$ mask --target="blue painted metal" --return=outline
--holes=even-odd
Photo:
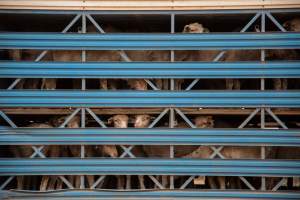
[[[24,62],[2,61],[0,64],[0,78],[84,78],[300,78],[300,61],[290,62],[219,62],[179,62],[175,63],[157,62],[137,62],[131,63],[125,62],[121,63],[111,62],[99,62],[101,63],[89,62],[85,63],[79,62]]]
[[[19,90],[0,90],[0,107],[295,107],[300,107],[300,91],[297,90],[293,91],[223,91],[219,90],[211,91],[143,91],[103,91],[95,90],[83,91],[65,90],[49,91],[29,90],[25,91]]]
[[[222,33],[217,34],[213,33],[205,34],[131,34],[78,34],[46,33],[10,33],[0,33],[0,48],[7,49],[63,49],[86,50],[143,50],[147,49],[158,50],[186,50],[209,49],[219,49],[221,50],[232,49],[296,49],[300,48],[300,33]]]
[[[170,159],[141,159],[131,158],[127,159],[123,158],[87,158],[83,159],[69,158],[65,159],[61,158],[52,158],[54,159],[42,158],[33,159],[23,158],[2,158],[0,161],[0,176],[21,175],[103,175],[186,175],[229,176],[251,176],[255,177],[259,176],[272,177],[295,177],[300,176],[300,160],[233,160],[193,159],[184,159],[180,158]]]
[[[0,129],[0,145],[52,145],[56,144],[65,145],[85,144],[87,145],[116,144],[120,145],[124,144],[139,145],[215,145],[254,146],[296,146],[300,147],[300,130],[295,129],[283,130],[242,129],[166,129],[168,128],[142,129],[133,128],[123,129],[107,128],[71,129],[52,128],[50,129],[24,128],[13,129],[6,127]]]
[[[137,191],[119,191],[97,190],[63,190],[61,191],[34,192],[24,191],[0,191],[0,195],[1,199],[9,199],[13,200],[16,199],[21,200],[34,199],[32,200],[41,199],[47,200],[54,199],[85,199],[83,200],[92,199],[99,199],[122,200],[130,200],[134,199],[151,200],[164,200],[177,199],[184,200],[182,199],[205,200],[222,200],[226,199],[237,200],[292,200],[299,200],[300,192],[287,192],[283,191],[279,192],[253,191],[233,191],[235,190],[227,191],[199,190],[165,190],[155,191],[151,190]]]

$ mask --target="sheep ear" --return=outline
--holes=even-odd
[[[259,25],[255,25],[254,30],[257,32],[261,32],[260,27]]]
[[[208,116],[206,117],[210,120],[213,120],[213,116]]]
[[[284,28],[289,28],[290,26],[290,21],[286,21],[283,25]]]
[[[113,117],[112,117],[108,119],[108,124],[112,124],[113,120]]]
[[[157,117],[151,116],[150,119],[153,120]]]
[[[187,30],[189,26],[190,25],[185,25],[183,31],[183,32],[187,32]]]
[[[50,119],[49,123],[53,125],[54,126],[59,126],[57,127],[61,126],[64,121],[65,120],[61,120],[61,117],[55,117],[51,119]]]
[[[209,33],[210,32],[208,28],[204,28],[204,32],[203,30],[204,33]]]

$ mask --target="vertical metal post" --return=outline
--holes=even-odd
[[[82,33],[85,34],[86,32],[86,15],[84,14],[82,14]],[[82,62],[86,62],[86,52],[87,51],[83,50],[81,56]],[[85,90],[86,88],[86,81],[83,77],[82,82],[82,90]]]
[[[175,113],[173,108],[170,108],[170,112],[169,125],[170,128],[174,128],[175,122]],[[175,15],[173,12],[171,15],[171,32],[172,34],[175,33]],[[174,176],[170,176],[170,189],[174,189]],[[170,90],[174,90],[175,88],[175,83],[174,79],[171,79],[170,82]],[[174,158],[174,147],[172,144],[170,147],[170,158]],[[175,58],[174,50],[171,50],[170,55],[171,62],[174,62]]]
[[[266,15],[264,11],[262,11],[261,18],[261,32],[265,32],[265,17]],[[261,128],[264,129],[265,127],[265,108],[261,108]],[[261,146],[261,159],[265,159],[266,157],[266,148],[265,146]],[[263,177],[261,179],[261,190],[266,190],[266,179],[267,178]],[[261,62],[265,62],[265,51],[263,48],[261,51],[261,59],[260,57]],[[263,78],[260,80],[261,84],[261,90],[265,90],[265,79]]]
[[[85,108],[81,108],[81,128],[85,128],[85,119],[86,117],[85,112]],[[85,34],[86,32],[86,15],[84,14],[82,14],[82,33]],[[81,175],[80,178],[80,189],[84,189],[85,187],[85,180],[84,175]],[[86,79],[82,78],[84,79],[81,79],[81,88],[82,90],[86,90]],[[84,49],[81,53],[81,58],[82,62],[86,62],[86,52]],[[83,145],[81,145],[81,156],[79,157],[84,158],[85,156],[85,146]]]
[[[169,128],[174,128],[175,117],[175,113],[173,108],[170,109],[169,124]],[[170,178],[170,189],[174,189],[174,176],[171,175]],[[172,144],[170,147],[170,158],[174,158],[174,147]]]
[[[171,33],[175,33],[175,14],[171,14]],[[175,55],[174,50],[171,50],[171,62],[174,62],[175,58]]]

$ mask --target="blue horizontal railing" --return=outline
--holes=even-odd
[[[228,199],[235,200],[256,200],[254,199],[263,200],[299,200],[300,192],[295,191],[291,192],[279,191],[281,192],[253,191],[239,191],[231,190],[227,191],[199,190],[190,190],[186,189],[184,190],[163,190],[155,191],[151,190],[135,191],[120,191],[98,190],[71,190],[49,191],[45,192],[23,191],[0,191],[0,198],[14,200],[14,199],[21,200],[30,199],[34,200],[39,199],[56,199],[99,199],[122,200],[142,199],[153,200],[187,199],[200,200],[209,200],[207,199],[220,200]]]
[[[101,158],[77,159],[69,158],[65,159],[61,158],[44,159],[44,158],[39,159],[7,158],[0,158],[0,176],[21,175],[98,175],[102,174],[109,175],[194,175],[217,176],[246,176],[285,177],[295,177],[300,176],[300,160],[233,160],[193,159],[184,159],[180,158],[174,159],[140,159],[132,158],[128,159],[122,158]]]
[[[143,34],[73,34],[69,33],[65,34],[59,33],[15,33],[10,32],[6,33],[0,33],[0,48],[5,49],[51,49],[96,50],[141,50],[145,49],[160,50],[186,50],[209,49],[284,49],[290,48],[295,49],[300,48],[300,33],[220,33],[198,34]]]
[[[0,64],[0,78],[84,78],[300,78],[300,62],[233,62],[218,63],[208,62],[186,62],[170,63],[162,62],[156,63],[151,62],[115,63],[100,62],[96,63],[90,62],[85,63],[79,62],[20,62],[2,61]]]
[[[242,129],[190,129],[192,128],[178,129],[158,128],[152,129],[130,128],[126,129],[104,128],[72,129],[50,128],[52,129],[24,128],[15,129],[11,128],[2,128],[0,131],[0,145],[55,145],[53,144],[68,145],[82,144],[91,145],[112,144],[123,145],[121,144],[142,145],[218,145],[253,146],[257,146],[261,145],[266,146],[296,146],[300,147],[300,130],[295,129],[283,130]]]
[[[104,91],[94,90],[84,91],[60,90],[56,91],[22,90],[0,90],[0,107],[300,107],[300,90],[290,91],[216,91],[133,91],[135,90],[127,91]]]

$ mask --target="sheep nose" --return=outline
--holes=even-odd
[[[283,27],[287,29],[291,28],[290,27],[290,24],[286,22],[286,23],[283,24]]]
[[[186,31],[190,31],[190,27],[189,26],[185,26],[184,30]]]
[[[256,32],[262,32],[260,30],[260,26],[259,25],[255,25],[255,27],[254,27]]]
[[[118,157],[118,154],[119,153],[115,152],[110,155],[113,159],[114,158]]]

